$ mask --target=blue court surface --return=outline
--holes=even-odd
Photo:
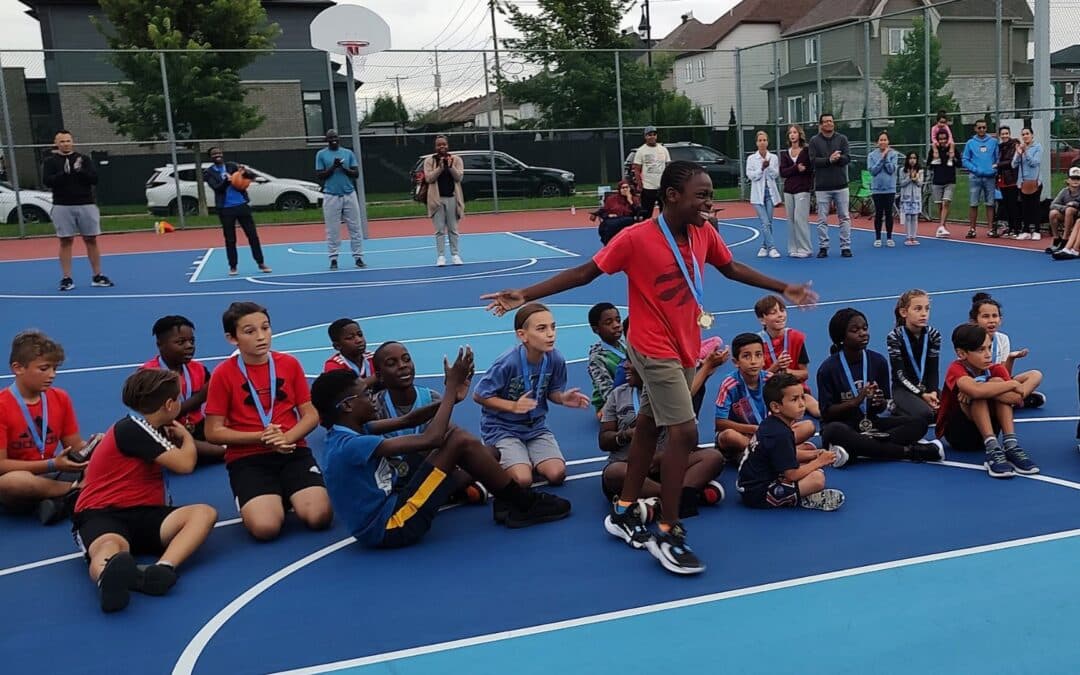
[[[685,523],[708,571],[690,579],[667,574],[647,552],[635,552],[604,533],[597,423],[591,412],[554,407],[548,419],[568,460],[570,479],[556,491],[573,502],[574,514],[565,521],[515,532],[494,525],[489,508],[459,507],[440,515],[425,542],[411,549],[373,553],[354,544],[340,522],[326,532],[310,533],[291,520],[279,541],[258,544],[240,527],[223,466],[209,466],[170,481],[176,503],[206,502],[218,509],[220,523],[204,547],[182,568],[180,582],[164,599],[135,595],[125,612],[104,616],[66,524],[44,529],[34,521],[0,514],[0,589],[6,622],[0,637],[4,673],[519,673],[645,673],[687,668],[722,673],[824,672],[843,673],[1074,673],[1080,654],[1080,586],[1074,580],[1080,549],[1080,457],[1076,450],[1078,294],[1080,268],[1036,253],[987,244],[922,239],[923,246],[874,249],[870,232],[854,233],[855,258],[757,260],[756,221],[726,222],[720,230],[738,258],[782,279],[813,281],[823,300],[815,310],[790,312],[789,324],[807,333],[812,369],[828,354],[827,323],[835,309],[856,305],[870,318],[872,348],[882,352],[898,293],[915,286],[932,293],[932,322],[945,335],[966,318],[972,293],[987,289],[1004,304],[1004,328],[1016,346],[1032,349],[1019,367],[1044,371],[1045,408],[1020,412],[1020,440],[1043,468],[1043,475],[995,482],[981,468],[982,457],[951,452],[944,464],[860,463],[829,473],[828,483],[845,491],[848,502],[836,513],[751,511],[738,503],[731,468],[723,474],[728,500]],[[511,319],[484,314],[481,293],[529,284],[584,260],[600,246],[592,229],[463,236],[464,266],[435,268],[430,237],[366,241],[369,269],[326,272],[322,243],[268,246],[269,276],[255,273],[244,250],[241,277],[227,279],[220,249],[110,256],[105,267],[117,287],[57,293],[54,261],[0,262],[5,339],[22,328],[41,328],[63,343],[68,357],[56,384],[71,392],[84,436],[104,429],[123,414],[119,387],[134,367],[156,354],[150,326],[161,314],[185,314],[197,325],[198,357],[213,366],[231,353],[220,328],[220,314],[231,300],[251,299],[268,306],[276,334],[273,348],[294,353],[313,376],[330,353],[325,326],[342,315],[360,319],[371,346],[392,338],[407,343],[427,386],[440,387],[442,356],[467,343],[475,348],[480,370],[514,342]],[[602,299],[626,305],[625,280],[614,276],[549,300],[559,324],[558,347],[570,362],[570,386],[590,387],[583,360],[593,337],[586,322],[587,307]],[[760,329],[751,308],[762,292],[730,283],[713,270],[706,274],[706,305],[719,316],[713,331],[728,341],[738,332]],[[480,411],[469,400],[456,408],[454,421],[477,430]],[[717,376],[710,382],[700,439],[710,441]],[[309,439],[319,456],[324,433],[317,429]],[[76,260],[76,278],[85,277],[85,260]]]

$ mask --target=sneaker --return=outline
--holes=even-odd
[[[93,276],[91,285],[94,287],[113,287],[114,283],[106,276],[102,274],[97,275]]]
[[[620,539],[635,549],[645,548],[648,542],[652,540],[653,536],[644,526],[639,510],[633,506],[629,507],[622,514],[615,512],[615,504],[613,503],[610,513],[604,518],[604,528],[610,534]]]
[[[492,496],[484,485],[478,481],[474,481],[463,488],[460,492],[461,500],[463,503],[475,505],[486,505]]]
[[[945,453],[943,445],[940,440],[935,439],[928,441],[919,441],[909,446],[912,462],[923,462],[928,461],[937,462],[944,461],[945,457]]]
[[[781,256],[780,252],[775,248],[771,248],[768,253],[768,257],[776,259],[776,258],[780,258]]]
[[[766,247],[762,246],[756,254],[758,258],[763,258],[768,256],[769,252]]]
[[[1044,406],[1046,402],[1046,397],[1042,392],[1034,391],[1024,398],[1023,404],[1025,408],[1040,408]]]
[[[532,505],[528,509],[520,510],[511,506],[507,514],[504,524],[509,528],[516,529],[563,519],[570,515],[571,509],[571,503],[567,500],[549,493],[536,491]]]
[[[463,265],[463,261],[459,255],[455,254],[451,256],[451,263],[454,265]]]
[[[628,508],[636,508],[638,512],[638,516],[643,524],[659,521],[661,511],[659,498],[653,497],[638,499],[636,505]]]
[[[1017,447],[1013,449],[1005,451],[1005,457],[1017,473],[1024,475],[1032,475],[1040,473],[1039,467],[1030,458],[1022,448]]]
[[[815,493],[801,498],[798,505],[803,508],[824,511],[828,512],[837,510],[842,506],[845,500],[844,493],[837,489],[831,489],[827,488]]]
[[[35,508],[35,514],[41,524],[47,526],[54,525],[68,519],[72,515],[75,504],[81,490],[73,489],[65,495],[41,500]]]
[[[120,552],[109,558],[97,582],[101,608],[105,613],[113,612],[123,609],[128,605],[130,598],[130,589],[135,583],[137,572],[135,559],[130,553]]]
[[[723,501],[726,495],[723,485],[718,480],[712,480],[702,489],[703,503],[711,506],[716,505]]]
[[[841,250],[841,257],[848,258],[854,257],[852,252],[851,249],[847,248]]]
[[[1080,258],[1080,253],[1067,248],[1064,248],[1052,254],[1052,258],[1055,260],[1072,260]]]
[[[917,240],[908,238],[909,239],[905,239],[904,244],[906,246],[913,246],[918,245],[918,241]]]
[[[67,291],[74,290],[75,286],[72,278],[68,277],[64,277],[61,281],[59,285],[59,291]]]
[[[939,226],[935,234],[936,238],[950,238],[951,234],[947,227]]]
[[[166,594],[176,583],[178,576],[174,568],[168,565],[154,564],[152,565],[137,565],[133,584],[130,590],[153,596],[161,596]]]
[[[991,226],[987,234],[988,238],[997,238],[1003,235],[1001,231],[996,224]]]
[[[998,478],[1007,479],[1015,476],[1015,472],[1012,464],[1007,461],[1005,453],[998,447],[986,453],[986,458],[984,464],[990,476],[994,478]]]
[[[687,532],[680,522],[673,523],[670,530],[666,532],[661,531],[647,541],[646,546],[649,551],[661,564],[665,569],[673,573],[683,575],[697,574],[706,570],[705,566],[686,543]]]
[[[228,269],[228,275],[230,276],[237,276],[238,272],[237,268],[233,267]]]
[[[1032,235],[1027,232],[1020,232],[1016,237],[1017,240],[1032,240]]]
[[[886,240],[886,246],[890,248],[895,247],[895,241],[890,238]]]
[[[445,256],[441,255],[437,256],[436,265],[438,267],[442,267],[446,265],[446,261]]]
[[[1033,241],[1040,241],[1042,238],[1041,233],[1036,231],[1037,232],[1032,232],[1030,235],[1030,239]]]
[[[497,498],[492,501],[493,519],[498,524],[505,524],[510,512],[511,507],[509,503],[503,500]]]
[[[826,248],[819,248],[816,258],[827,258],[828,256],[828,249]]]
[[[1055,238],[1050,246],[1043,250],[1047,254],[1052,254],[1064,248],[1064,240],[1058,239],[1060,238]]]
[[[972,227],[966,232],[965,238],[969,239],[973,239],[977,238],[977,233],[976,228]]]
[[[876,248],[881,248],[882,246],[882,240],[878,239],[874,239],[873,246]]]
[[[330,259],[329,268],[331,270],[338,270],[338,261],[335,257]]]
[[[263,273],[267,273],[267,274],[272,272],[272,268],[271,268],[267,265],[264,263],[258,266],[260,271]]]
[[[850,454],[841,445],[829,445],[829,450],[836,454],[836,458],[833,463],[833,468],[841,468],[847,464],[850,460]]]

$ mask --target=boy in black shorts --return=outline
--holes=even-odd
[[[206,503],[173,508],[162,469],[180,473],[192,473],[198,457],[192,436],[176,419],[181,407],[180,378],[170,370],[140,370],[130,376],[123,385],[123,402],[132,412],[114,424],[97,447],[86,470],[82,489],[75,507],[73,531],[88,560],[90,578],[97,583],[102,611],[113,612],[128,606],[130,589],[150,595],[164,595],[177,581],[176,567],[188,559],[210,534],[218,514]],[[133,555],[160,555],[155,564],[138,566]]]

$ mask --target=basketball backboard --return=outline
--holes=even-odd
[[[328,8],[319,13],[310,24],[310,35],[312,47],[334,54],[357,56],[362,56],[386,50],[391,47],[391,37],[389,25],[374,11],[358,5],[340,4]]]

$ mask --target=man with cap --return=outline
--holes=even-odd
[[[331,129],[325,133],[326,147],[317,153],[315,163],[316,175],[323,185],[323,211],[331,270],[338,269],[338,251],[340,243],[340,224],[345,223],[349,233],[351,250],[356,267],[362,268],[366,266],[362,258],[363,250],[363,239],[360,218],[360,210],[354,182],[359,177],[359,166],[355,155],[351,150],[340,147],[337,130]]]
[[[651,125],[644,128],[645,143],[636,150],[632,162],[632,166],[635,178],[636,188],[640,191],[642,215],[646,218],[651,218],[654,207],[659,200],[659,190],[661,177],[667,165],[671,160],[668,150],[658,142],[658,136],[656,127]]]

